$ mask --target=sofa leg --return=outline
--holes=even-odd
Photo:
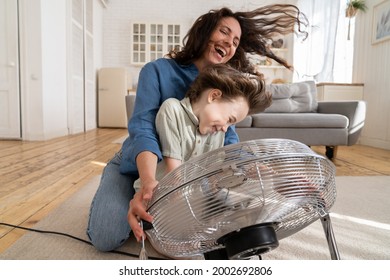
[[[337,151],[337,146],[326,146],[326,150],[325,155],[326,153],[327,158],[331,160],[336,157]]]

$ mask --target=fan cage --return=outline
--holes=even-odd
[[[336,197],[335,178],[335,167],[329,160],[317,154],[304,144],[292,140],[282,139],[261,139],[239,143],[221,148],[191,159],[164,177],[160,182],[149,204],[148,212],[154,217],[153,228],[146,232],[153,246],[161,253],[174,258],[180,258],[197,255],[223,247],[216,240],[222,236],[248,226],[266,223],[277,223],[275,229],[278,239],[287,237],[317,220],[333,206]]]

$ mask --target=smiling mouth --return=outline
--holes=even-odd
[[[218,47],[215,47],[216,52],[222,57],[222,58],[226,56],[226,54],[225,50],[217,46]]]

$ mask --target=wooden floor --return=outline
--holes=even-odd
[[[127,134],[127,129],[97,129],[82,134],[63,137],[41,142],[11,141],[0,141],[0,222],[9,223],[27,227],[31,227],[88,182],[91,178],[101,173],[106,162],[120,149],[120,144],[114,142]],[[390,175],[390,151],[359,145],[348,147],[339,147],[334,163],[336,167],[336,176],[367,176]],[[26,231],[0,226],[0,254],[25,233]],[[321,154],[325,152],[323,147],[311,147],[317,152]]]

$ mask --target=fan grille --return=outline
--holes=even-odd
[[[222,246],[216,240],[226,234],[254,224],[277,222],[275,230],[279,239],[289,236],[316,220],[331,208],[336,198],[335,177],[335,167],[329,160],[315,153],[308,147],[300,142],[284,139],[261,139],[239,143],[221,148],[192,159],[182,165],[163,178],[160,182],[149,205],[148,211],[154,216],[153,229],[146,231],[153,246],[162,253],[172,257],[183,257],[195,255],[216,249]]]

